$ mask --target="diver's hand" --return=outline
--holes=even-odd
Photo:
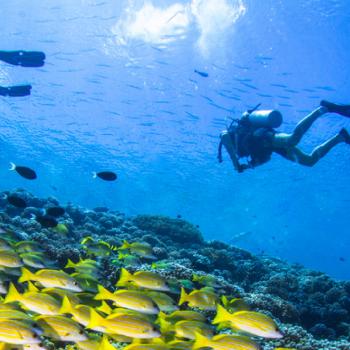
[[[240,174],[241,173],[250,168],[252,167],[248,164],[239,164],[239,166],[237,170]]]

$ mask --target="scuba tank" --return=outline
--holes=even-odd
[[[249,156],[249,150],[247,151],[246,147],[242,147],[242,143],[244,145],[247,138],[249,138],[256,129],[274,129],[280,127],[283,121],[282,115],[279,111],[275,110],[258,110],[261,104],[258,104],[257,106],[243,113],[241,119],[232,119],[231,124],[227,127],[226,131],[231,134],[234,139],[233,142],[236,148],[237,154],[239,158]],[[218,158],[219,162],[222,162],[222,142],[220,141],[218,152]]]
[[[249,122],[249,124],[255,128],[277,128],[282,125],[283,119],[282,115],[279,111],[275,110],[258,110],[260,104],[255,107],[255,108],[244,113],[242,119],[244,119]]]

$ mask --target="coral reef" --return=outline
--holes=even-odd
[[[323,273],[306,269],[299,265],[291,264],[275,258],[254,256],[248,252],[218,241],[206,242],[197,227],[180,218],[171,218],[160,216],[141,215],[127,218],[123,213],[102,208],[90,210],[69,204],[65,207],[65,213],[59,220],[68,230],[64,233],[54,229],[43,228],[32,216],[39,215],[43,208],[60,204],[55,198],[40,199],[23,190],[9,191],[3,192],[0,198],[0,227],[12,229],[21,239],[31,239],[39,242],[51,259],[56,260],[59,266],[63,267],[69,257],[72,261],[78,261],[80,257],[86,257],[86,253],[79,243],[83,237],[90,236],[106,241],[112,246],[120,246],[124,240],[146,242],[154,247],[154,254],[159,265],[154,267],[164,276],[186,281],[191,280],[193,273],[214,276],[225,294],[244,298],[252,308],[270,313],[281,322],[285,337],[281,340],[268,342],[264,349],[272,349],[276,346],[296,348],[302,350],[325,349],[350,349],[350,281],[335,281]],[[114,285],[118,276],[118,259],[112,256],[106,256],[101,259],[106,287]],[[26,200],[27,208],[17,208],[7,202],[5,195],[15,194]],[[145,259],[129,269],[151,269],[152,262]]]

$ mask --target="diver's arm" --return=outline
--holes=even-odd
[[[232,153],[232,154],[229,152],[230,157],[234,167],[236,171],[241,172],[243,171],[242,166],[239,161],[238,156],[237,158],[236,153]]]
[[[234,167],[238,172],[243,172],[245,169],[244,165],[240,164],[239,159],[237,156],[237,152],[235,147],[232,141],[231,136],[227,130],[221,133],[221,141],[219,147],[219,154],[220,155],[220,151],[223,144],[228,152]],[[222,160],[220,156],[219,155],[219,160],[220,162]]]

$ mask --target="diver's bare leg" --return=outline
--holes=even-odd
[[[309,129],[316,120],[321,116],[328,112],[328,109],[325,107],[319,107],[308,115],[298,123],[295,129],[292,134],[278,133],[274,136],[273,145],[276,148],[288,148],[296,146],[300,141],[303,136]]]
[[[328,140],[314,149],[311,154],[307,154],[302,151],[298,148],[294,147],[290,150],[288,159],[298,163],[302,165],[308,166],[310,167],[314,165],[330,151],[334,147],[340,143],[345,142],[344,138],[341,134],[337,134],[337,135]]]

